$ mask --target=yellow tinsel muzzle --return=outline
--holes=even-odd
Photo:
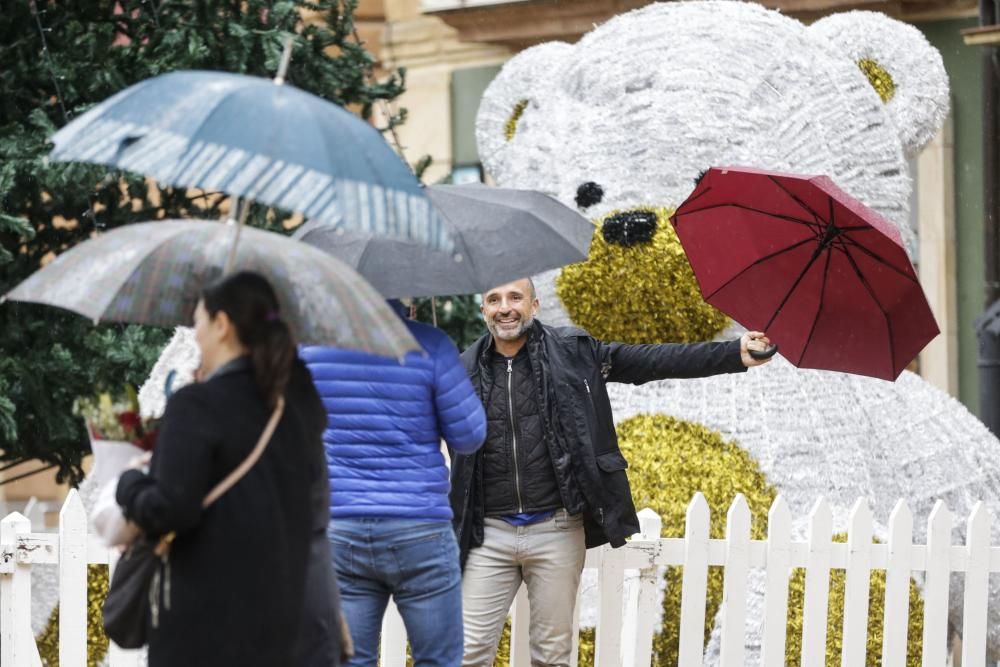
[[[587,261],[564,268],[556,282],[557,294],[573,321],[594,336],[603,340],[633,343],[690,342],[711,339],[728,325],[727,317],[703,301],[695,277],[669,220],[673,210],[663,207],[639,207],[625,212],[613,211],[598,221]],[[655,216],[655,225],[633,226],[633,233],[627,227],[614,233],[623,236],[632,233],[629,243],[609,242],[605,237],[604,223],[614,218],[621,219],[625,213],[640,222],[646,222]],[[640,241],[634,241],[637,230]]]

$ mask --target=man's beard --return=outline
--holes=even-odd
[[[492,336],[501,340],[508,341],[518,340],[527,335],[533,324],[533,317],[522,318],[519,320],[517,329],[500,329],[494,320],[487,321],[487,327]]]

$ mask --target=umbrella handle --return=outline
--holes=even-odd
[[[763,360],[772,357],[778,350],[778,346],[773,344],[768,346],[765,350],[760,351],[752,350],[748,350],[750,356],[756,360]]]
[[[236,227],[234,238],[228,254],[227,260],[224,269],[224,275],[231,273],[235,263],[236,255],[240,237],[240,233],[246,222],[251,202],[247,199],[242,202],[242,208],[240,208],[240,201],[237,197],[233,205],[237,207],[239,218],[235,223],[232,217],[226,224],[234,224]]]

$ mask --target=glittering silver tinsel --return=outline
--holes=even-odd
[[[856,11],[848,21],[834,17],[806,26],[752,3],[722,2],[658,3],[618,16],[585,36],[574,46],[553,42],[528,49],[509,61],[485,94],[476,123],[480,154],[488,170],[505,186],[542,189],[573,206],[578,187],[590,181],[603,188],[603,200],[585,211],[590,218],[640,205],[676,206],[693,190],[693,179],[707,167],[729,164],[834,176],[840,186],[898,224],[910,249],[914,241],[906,222],[910,186],[903,149],[916,150],[934,134],[948,108],[947,81],[939,56],[915,29],[877,14]],[[881,64],[892,72],[907,71],[897,77],[898,94],[885,106],[857,65],[857,39],[874,36],[878,29],[878,44],[894,42],[894,48],[872,46],[869,56],[887,60]],[[510,140],[505,129],[517,103],[528,100]]]
[[[948,110],[948,82],[939,55],[916,29],[872,12],[854,12],[822,19],[810,27],[751,3],[716,1],[654,4],[614,18],[574,44],[542,44],[512,58],[487,90],[477,119],[477,137],[483,163],[501,186],[543,189],[573,207],[579,186],[596,182],[604,192],[601,200],[584,211],[591,218],[640,206],[677,207],[693,189],[695,177],[707,167],[730,164],[830,176],[844,189],[896,223],[912,254],[917,247],[906,209],[911,187],[904,156],[918,152],[937,132]],[[885,522],[897,498],[907,499],[916,519],[915,540],[924,540],[924,522],[935,500],[942,498],[959,517],[966,517],[975,501],[983,498],[995,516],[1000,516],[1000,442],[959,403],[909,372],[895,383],[819,371],[799,371],[781,360],[739,376],[653,383],[641,387],[611,386],[611,397],[617,421],[642,413],[660,413],[701,423],[719,431],[748,451],[797,515],[805,516],[819,495],[832,502],[839,525],[846,525],[846,511],[860,495],[870,498],[877,521]],[[541,320],[554,324],[570,322],[554,291],[555,271],[536,279],[542,304]],[[858,62],[868,58],[893,77],[894,95],[884,104]],[[1000,657],[1000,581],[991,580],[990,658]],[[527,99],[512,136],[506,131],[513,107]],[[961,589],[952,589],[952,621],[961,617]]]
[[[897,129],[905,152],[909,155],[915,155],[930,141],[948,114],[949,100],[948,80],[940,53],[930,45],[918,29],[878,13],[855,11],[835,14],[814,23],[809,29],[811,33],[829,39],[837,49],[844,51],[853,62],[869,60],[879,64],[893,80],[894,94],[885,106]]]
[[[163,413],[166,401],[164,387],[170,372],[174,373],[172,388],[176,390],[192,381],[194,372],[200,363],[200,353],[195,342],[193,329],[186,327],[177,327],[173,336],[159,358],[146,381],[139,390],[140,413],[145,417],[160,417]]]

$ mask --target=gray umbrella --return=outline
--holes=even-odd
[[[297,230],[295,238],[328,252],[354,268],[387,298],[481,293],[499,284],[585,260],[595,229],[592,223],[575,211],[547,195],[533,191],[508,189],[473,184],[432,186],[425,190],[444,222],[445,231],[455,244],[453,253],[436,252],[424,245],[396,238],[355,233],[318,221],[310,221]]]

